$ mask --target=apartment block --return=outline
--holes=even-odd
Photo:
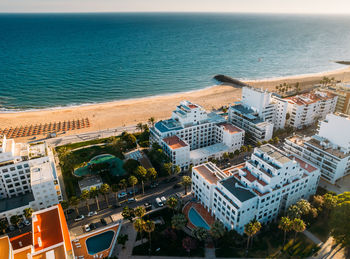
[[[180,166],[182,171],[188,169],[190,165],[196,165],[204,162],[211,158],[217,158],[226,152],[233,152],[241,147],[244,143],[244,137],[245,131],[228,122],[221,116],[215,113],[208,113],[200,106],[184,100],[173,112],[170,119],[157,122],[150,130],[150,139],[151,143],[157,143],[162,146],[163,150],[169,157],[173,164]]]
[[[337,112],[346,114],[350,115],[350,84],[345,84],[341,83],[334,86],[323,87],[318,90],[322,91],[327,92],[337,96],[338,97],[335,110]]]
[[[307,199],[316,192],[320,176],[320,170],[303,159],[297,156],[288,154],[269,144],[254,149],[250,159],[244,163],[222,170],[218,168],[212,163],[205,163],[192,168],[192,193],[214,217],[222,222],[227,229],[233,229],[242,235],[244,232],[244,226],[252,220],[255,219],[263,223],[269,223],[276,219],[277,215],[285,210],[300,199]]]
[[[9,219],[12,215],[22,215],[24,209],[30,207],[36,210],[43,209],[59,203],[62,198],[61,191],[57,175],[52,151],[47,147],[45,143],[29,144],[15,143],[13,139],[7,139],[4,136],[0,144],[0,218],[5,218]]]
[[[328,114],[325,119],[319,122],[319,126],[318,133],[315,135],[310,137],[294,135],[286,139],[284,145],[284,150],[291,154],[295,154],[305,159],[316,166],[320,168],[322,178],[333,184],[335,184],[337,180],[349,174],[350,174],[350,116],[339,113],[334,114]]]

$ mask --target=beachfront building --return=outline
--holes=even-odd
[[[338,97],[334,94],[328,92],[322,91],[312,91],[307,93],[301,94],[295,96],[284,98],[284,100],[288,101],[288,106],[287,111],[290,116],[286,123],[289,126],[296,128],[301,128],[312,124],[316,122],[320,119],[324,119],[326,115],[335,111],[336,106]]]
[[[184,100],[173,112],[170,119],[157,122],[150,130],[150,139],[151,143],[158,143],[169,157],[173,164],[180,166],[181,170],[187,170],[191,164],[196,165],[207,161],[211,158],[216,158],[221,157],[224,152],[233,152],[241,147],[244,143],[244,137],[245,131],[229,123],[221,116],[215,113],[208,113],[200,106]]]
[[[328,114],[325,119],[319,122],[319,126],[318,133],[315,135],[310,137],[294,135],[284,140],[284,150],[289,153],[297,155],[305,159],[321,169],[321,177],[333,184],[339,179],[346,175],[350,174],[350,116],[343,114],[338,113],[334,114]]]
[[[8,139],[4,136],[0,144],[0,218],[6,218],[9,220],[12,215],[22,215],[24,209],[29,207],[35,210],[43,209],[59,203],[62,198],[61,191],[57,175],[52,151],[47,147],[45,143],[29,144],[15,143],[14,139]]]
[[[338,97],[336,105],[335,112],[338,112],[346,114],[350,114],[350,84],[347,84],[341,83],[334,86],[323,87],[318,90],[323,91],[324,91],[332,94],[337,96]]]
[[[1,258],[18,259],[27,258],[31,259],[50,258],[74,259],[74,254],[66,221],[61,205],[58,205],[33,213],[32,218],[32,231],[10,238],[7,236],[0,237],[0,244]]]
[[[297,156],[289,155],[283,151],[269,144],[255,148],[250,160],[238,165],[221,170],[212,163],[205,163],[192,168],[192,193],[215,218],[221,221],[227,229],[235,229],[239,234],[244,234],[244,226],[252,220],[255,219],[262,223],[269,223],[276,219],[277,215],[285,210],[300,199],[307,199],[316,192],[320,176],[320,170],[303,159]]]
[[[256,142],[261,142],[270,140],[272,137],[274,129],[284,128],[286,119],[287,109],[287,101],[277,96],[272,96],[272,93],[268,92],[268,91],[251,87],[242,87],[242,100],[229,107],[229,121],[235,125],[245,130],[251,141]]]

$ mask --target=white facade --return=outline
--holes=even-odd
[[[325,120],[321,121],[320,120],[318,134],[311,137],[304,137],[296,135],[290,137],[285,140],[284,147],[285,151],[292,154],[296,154],[317,166],[321,169],[321,176],[326,180],[333,184],[339,179],[344,176],[350,174],[350,118],[348,115],[340,114],[328,114]]]
[[[268,144],[255,149],[250,159],[244,163],[222,170],[221,170],[211,163],[202,164],[192,169],[192,191],[194,195],[215,218],[223,222],[226,228],[233,229],[242,234],[244,231],[244,226],[252,220],[255,219],[263,223],[268,223],[274,220],[278,214],[286,209],[300,199],[308,199],[310,195],[315,194],[320,175],[320,170],[296,156],[290,156],[275,147]]]
[[[150,130],[150,139],[151,143],[155,142],[161,145],[164,151],[170,158],[173,164],[180,166],[182,170],[188,169],[191,164],[194,165],[205,162],[210,158],[216,158],[227,152],[233,152],[241,147],[244,143],[244,131],[228,122],[222,117],[214,113],[208,113],[200,106],[187,101],[182,101],[172,114],[172,118],[167,120],[157,122]]]
[[[42,209],[57,204],[62,198],[61,191],[57,177],[55,165],[52,151],[43,143],[27,145],[28,144],[15,143],[14,140],[4,137],[1,143],[0,154],[0,218],[5,217],[9,219],[12,215],[23,214],[24,209],[30,207],[36,210]]]
[[[324,119],[327,114],[334,112],[336,107],[337,101],[337,96],[331,93],[318,91],[313,91],[308,93],[302,94],[296,96],[290,97],[283,99],[288,101],[288,107],[287,109],[290,116],[286,123],[290,126],[296,128],[301,128],[305,126],[310,125],[314,123],[320,119]]]

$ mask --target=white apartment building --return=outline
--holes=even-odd
[[[0,145],[0,218],[5,218],[9,219],[12,215],[22,215],[24,209],[30,207],[36,210],[43,209],[59,203],[62,198],[60,187],[58,180],[52,151],[44,143],[32,144],[29,145],[25,144],[17,143],[12,139],[3,138]]]
[[[244,143],[244,131],[228,122],[223,117],[213,113],[208,113],[200,106],[184,100],[173,112],[170,119],[157,122],[150,130],[150,139],[151,143],[157,143],[161,145],[164,151],[169,157],[173,164],[181,166],[181,170],[188,169],[191,164],[196,165],[204,162],[211,158],[217,158],[226,152],[233,152],[241,147]]]
[[[320,170],[299,157],[290,155],[269,144],[267,144],[255,149],[250,159],[244,163],[222,170],[218,168],[212,163],[205,163],[192,168],[192,193],[215,218],[221,221],[227,229],[235,229],[239,234],[244,234],[244,226],[252,220],[255,219],[262,223],[269,223],[273,221],[279,213],[285,211],[288,207],[296,202],[300,199],[307,199],[316,192],[320,176]]]
[[[318,134],[311,137],[309,137],[294,135],[286,139],[284,145],[284,150],[289,153],[298,155],[320,168],[322,178],[333,184],[339,179],[344,176],[350,174],[350,116],[348,115],[338,113],[336,114],[328,114],[325,119],[319,122],[319,127]]]
[[[251,141],[256,142],[269,141],[272,137],[274,129],[284,128],[286,119],[287,107],[288,102],[283,99],[272,95],[273,94],[267,91],[251,87],[242,87],[242,100],[229,108],[229,121],[235,125],[245,130],[249,135]]]
[[[288,101],[288,106],[287,111],[290,116],[286,123],[289,126],[296,128],[301,128],[309,125],[314,123],[320,119],[324,119],[327,114],[334,112],[337,104],[337,100],[338,96],[329,92],[314,91],[290,97],[284,98],[284,100]]]

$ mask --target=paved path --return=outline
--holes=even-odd
[[[327,241],[321,246],[321,248],[315,256],[313,256],[313,258],[322,259],[345,259],[348,257],[346,257],[344,249],[339,245],[334,245],[334,241],[332,237],[329,237]]]
[[[306,230],[302,233],[307,237],[308,237],[311,241],[315,243],[316,245],[320,246],[324,243],[322,241],[310,232],[307,230]]]
[[[125,259],[134,258],[136,257],[132,256],[132,252],[135,242],[137,234],[137,233],[134,229],[132,223],[128,222],[129,223],[124,223],[123,226],[122,230],[121,230],[119,235],[126,234],[128,235],[128,240],[125,245],[125,246],[124,250],[120,244],[117,244],[115,249],[112,254],[112,256],[116,256],[120,259]]]

